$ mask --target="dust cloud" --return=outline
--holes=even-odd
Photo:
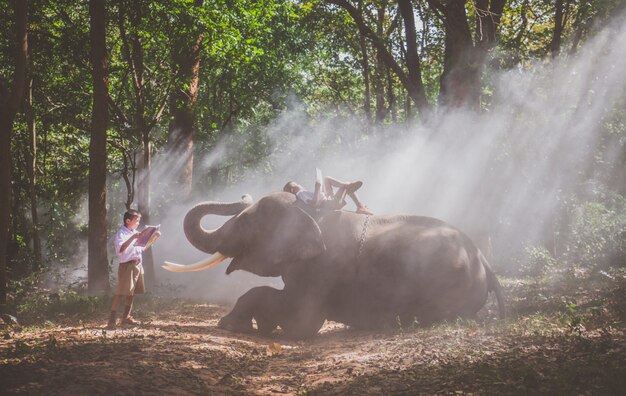
[[[509,70],[495,75],[489,111],[479,114],[461,111],[442,112],[430,125],[408,125],[388,127],[367,127],[367,134],[361,121],[347,118],[310,119],[297,102],[267,127],[269,154],[262,166],[243,175],[240,182],[226,188],[216,188],[196,194],[189,200],[160,211],[165,214],[151,223],[161,223],[163,236],[153,248],[158,280],[164,284],[181,285],[181,294],[206,298],[218,302],[231,302],[251,287],[266,284],[282,287],[280,280],[263,278],[238,271],[228,276],[224,274],[228,261],[206,272],[173,274],[159,268],[165,260],[186,264],[202,259],[206,254],[194,249],[184,236],[181,222],[187,210],[196,203],[207,200],[233,201],[248,192],[255,200],[273,191],[280,191],[287,181],[294,180],[308,188],[313,189],[316,166],[326,174],[345,181],[362,180],[364,184],[358,194],[375,214],[406,213],[440,218],[462,229],[484,250],[490,239],[493,245],[496,269],[504,270],[516,264],[510,257],[526,245],[540,243],[550,236],[554,216],[559,203],[570,194],[593,189],[614,164],[624,144],[623,133],[601,134],[604,121],[618,105],[624,107],[626,91],[626,24],[623,17],[602,30],[574,56],[562,61],[538,62],[531,68]],[[219,142],[214,150],[195,156],[196,174],[201,174],[230,156],[240,143],[231,139]],[[172,158],[157,157],[152,175],[153,191],[162,188],[171,180]],[[207,228],[219,227],[227,218],[209,215],[202,223]],[[345,209],[355,210],[349,202]]]

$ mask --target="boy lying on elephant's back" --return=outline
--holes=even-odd
[[[357,208],[356,213],[372,215],[373,213],[361,202],[356,193],[363,183],[359,181],[348,183],[327,176],[323,178],[324,185],[321,184],[320,179],[316,180],[314,192],[305,189],[299,184],[293,181],[287,182],[282,191],[294,194],[296,198],[309,205],[316,207],[325,207],[335,209],[341,209],[345,204],[345,195],[349,195],[354,202]],[[333,187],[337,187],[336,192]]]

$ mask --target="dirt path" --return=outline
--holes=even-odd
[[[229,333],[216,328],[217,321],[226,311],[225,307],[203,304],[189,304],[177,312],[160,313],[158,317],[145,317],[141,326],[110,331],[103,330],[104,320],[16,331],[7,333],[0,343],[0,375],[3,394],[181,394],[515,394],[618,394],[626,388],[626,337],[623,329],[588,331],[583,336],[556,331],[540,334],[532,318],[508,322],[468,323],[445,325],[422,329],[393,329],[375,332],[356,332],[335,323],[326,323],[319,337],[305,342]]]

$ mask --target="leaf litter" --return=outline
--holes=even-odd
[[[553,301],[532,299],[536,292],[535,285],[516,282],[507,286],[510,303],[510,319],[498,321],[486,315],[476,321],[459,321],[428,327],[391,328],[373,331],[356,330],[339,323],[327,322],[318,336],[308,340],[286,340],[279,332],[271,337],[231,333],[217,328],[217,322],[229,309],[223,306],[186,303],[184,316],[174,309],[152,314],[137,312],[143,323],[136,327],[120,327],[113,331],[105,330],[106,312],[97,318],[77,320],[65,317],[55,325],[49,323],[43,327],[6,326],[0,338],[0,373],[4,394],[85,394],[92,393],[137,394],[411,394],[472,395],[489,394],[618,394],[626,388],[626,327],[622,310],[612,308],[624,303],[625,296],[619,301],[609,301],[608,296],[619,297],[614,288],[562,289],[575,291],[590,308],[554,309]],[[536,303],[532,310],[529,301]]]

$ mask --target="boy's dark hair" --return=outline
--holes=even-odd
[[[283,188],[283,191],[286,192],[291,192],[292,187],[295,186],[295,182],[291,181],[288,181]]]
[[[124,226],[126,224],[126,220],[131,220],[135,218],[136,217],[141,215],[141,213],[136,210],[132,209],[128,209],[124,214],[123,219]]]

